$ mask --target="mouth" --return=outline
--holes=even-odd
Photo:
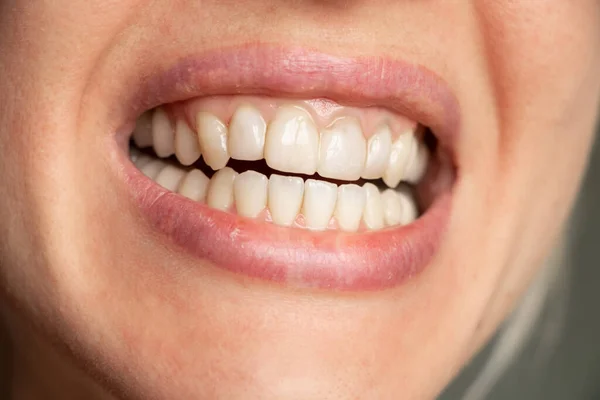
[[[209,53],[184,59],[171,68],[143,79],[135,114],[135,127],[116,137],[118,160],[132,200],[149,228],[175,251],[182,251],[229,272],[294,287],[355,291],[379,290],[397,286],[428,266],[441,245],[451,209],[452,192],[457,174],[455,147],[460,118],[457,102],[445,83],[434,73],[418,65],[381,58],[346,59],[299,49],[286,49],[270,46],[252,46]]]

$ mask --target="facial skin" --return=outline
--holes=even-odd
[[[600,3],[594,0],[502,1],[248,1],[69,1],[12,0],[0,2],[0,184],[0,290],[5,318],[14,342],[13,398],[113,398],[108,393],[135,399],[296,399],[300,398],[433,399],[488,338],[522,293],[556,240],[573,201],[591,143],[600,90]],[[346,57],[372,56],[399,59],[424,66],[447,82],[460,105],[462,121],[457,149],[458,172],[449,225],[434,259],[422,273],[392,289],[364,293],[302,290],[227,273],[170,245],[145,222],[118,173],[113,132],[122,127],[131,93],[144,75],[166,68],[183,56],[256,43],[309,47],[316,51]]]

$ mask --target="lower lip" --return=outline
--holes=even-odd
[[[121,146],[118,150],[124,176],[134,200],[153,229],[163,234],[163,240],[177,248],[213,265],[235,273],[292,287],[344,291],[375,291],[397,286],[419,273],[428,265],[439,247],[449,219],[452,196],[452,185],[435,197],[424,214],[410,225],[373,232],[351,234],[338,231],[315,232],[260,222],[211,208],[165,190],[139,172],[127,158]],[[390,65],[401,75],[407,68],[414,73],[415,83],[400,77],[379,82],[365,80],[365,91],[379,91],[380,97],[387,93],[389,107],[403,110],[404,106],[394,107],[395,95],[401,100],[410,98],[407,110],[413,110],[413,115],[405,113],[433,128],[442,146],[451,150],[457,133],[459,116],[454,98],[439,79],[413,66],[407,67],[402,63]],[[258,71],[252,77],[244,76],[244,87],[277,91],[271,83],[292,79],[303,71],[290,72],[290,68],[273,68],[276,63],[291,64],[278,52],[264,52],[264,57],[257,57],[255,49],[245,52],[250,60],[261,60],[270,66],[270,71],[282,71],[280,78],[261,76],[258,65],[249,71]],[[351,87],[350,93],[360,93],[360,83],[352,84],[352,77],[343,72],[339,78],[316,79],[324,83],[326,91],[334,96],[348,93],[344,85]],[[204,66],[193,77],[209,76],[200,72],[205,68],[216,68],[222,73],[223,65],[229,65],[235,75],[235,65],[213,60],[205,65],[201,59],[183,64],[186,72],[195,69],[189,65]],[[198,86],[195,94],[214,94],[221,88],[201,80],[183,85],[176,81],[170,87]],[[182,95],[176,92],[161,94],[160,102],[168,102]],[[238,63],[243,61],[244,51],[237,51],[235,58]],[[331,75],[337,68],[328,69],[320,67],[322,74]],[[182,76],[171,71],[166,74],[169,79]],[[304,78],[309,79],[319,74],[310,70]],[[421,98],[423,92],[438,95]],[[228,59],[232,57],[229,52],[220,58]],[[149,99],[146,107],[157,99]],[[347,60],[341,64],[348,66]]]

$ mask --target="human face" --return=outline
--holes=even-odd
[[[1,277],[6,309],[33,323],[39,335],[67,351],[70,362],[83,367],[105,387],[138,399],[303,398],[425,399],[435,397],[498,325],[532,277],[556,239],[573,200],[590,146],[600,90],[600,4],[596,1],[309,1],[54,1],[15,0],[0,2],[0,186],[5,189],[0,209]],[[386,177],[384,185],[395,187],[398,171],[417,183],[410,195],[377,205],[378,190],[339,189],[321,182],[296,186],[269,199],[261,176],[246,174],[246,184],[231,184],[236,177],[228,169],[215,175],[205,198],[199,174],[184,196],[162,189],[154,180],[181,192],[180,170],[171,168],[161,177],[146,167],[147,178],[128,159],[128,145],[136,119],[152,108],[156,154],[178,153],[173,166],[194,161],[202,150],[206,164],[223,168],[218,140],[193,143],[196,130],[233,135],[234,111],[243,104],[251,106],[238,120],[240,127],[250,125],[258,138],[253,143],[247,130],[227,143],[229,152],[255,160],[257,151],[282,176],[312,175],[315,170],[341,184],[353,182],[366,170],[368,142],[386,121],[390,132],[381,135],[384,169],[374,167],[373,178]],[[298,139],[286,149],[280,137],[296,121]],[[284,198],[279,222],[275,221],[277,197]],[[422,212],[414,222],[410,210],[416,202]],[[418,160],[426,159],[427,173],[422,178]],[[239,173],[259,164],[236,165]],[[343,197],[349,206],[334,212]],[[183,144],[173,145],[172,129]],[[304,198],[291,195],[304,186]],[[349,123],[336,131],[330,123]],[[263,149],[261,132],[269,126]],[[356,208],[364,215],[356,226]]]

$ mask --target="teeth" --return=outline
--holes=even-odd
[[[204,158],[205,163],[214,170],[218,170],[226,166],[229,159],[229,155],[227,145],[227,127],[215,115],[205,112],[199,112],[196,119],[200,150]]]
[[[352,181],[359,179],[365,167],[366,149],[366,142],[358,120],[350,117],[345,117],[334,122],[332,126],[321,133],[321,140],[318,170],[319,175],[323,177]]]
[[[256,217],[265,209],[267,202],[268,180],[266,176],[254,171],[246,171],[237,176],[234,183],[234,195],[236,207],[238,214],[243,216],[252,218]]]
[[[194,169],[187,174],[182,181],[179,187],[178,192],[182,195],[194,201],[203,202],[206,198],[207,193],[210,180],[202,171]]]
[[[403,211],[402,200],[396,190],[388,189],[383,192],[381,196],[384,215],[385,221],[388,226],[398,225],[402,223],[403,219]]]
[[[365,168],[362,174],[362,178],[367,179],[378,179],[382,177],[387,167],[389,162],[392,143],[392,136],[390,128],[386,125],[382,125],[377,131],[368,141],[367,148],[368,149]]]
[[[254,161],[263,159],[263,152],[265,143],[266,127],[266,123],[261,114],[256,108],[248,105],[243,105],[238,108],[232,117],[229,127],[229,137],[228,141],[229,151],[231,158],[239,160]]]
[[[422,179],[426,172],[429,161],[429,152],[427,148],[424,144],[419,142],[417,146],[417,150],[415,155],[406,169],[406,173],[405,180],[410,183],[416,184]]]
[[[363,218],[366,226],[371,230],[376,230],[384,228],[384,217],[382,207],[382,201],[380,193],[377,187],[371,183],[365,183],[363,186],[366,192],[366,200]]]
[[[185,171],[171,165],[168,165],[162,169],[154,179],[157,183],[166,189],[172,191],[176,191],[181,181],[185,175]]]
[[[302,203],[304,191],[304,181],[299,177],[284,176],[273,174],[269,178],[268,205],[272,219],[275,224],[284,226],[288,226],[292,225],[300,211]]]
[[[226,167],[216,172],[210,181],[207,197],[207,203],[210,207],[226,211],[230,209],[234,202],[233,186],[235,179],[238,174],[232,169],[228,167]]]
[[[335,210],[335,216],[339,226],[342,230],[350,232],[356,232],[359,228],[366,202],[366,194],[365,189],[357,185],[351,184],[338,186],[337,202]]]
[[[179,162],[183,165],[188,166],[197,161],[200,156],[200,152],[197,135],[192,131],[184,120],[179,120],[176,122],[175,137],[175,153]]]
[[[134,147],[130,147],[129,150],[129,157],[133,164],[134,162],[134,165],[137,160],[142,154],[138,149]]]
[[[401,135],[392,145],[388,166],[383,176],[383,180],[387,186],[394,188],[398,185],[405,175],[406,166],[410,163],[416,148],[417,143],[413,133],[409,132]]]
[[[301,108],[294,106],[284,106],[279,109],[274,119],[270,124],[266,135],[264,156],[269,167],[284,172],[312,175],[316,172],[319,148],[319,134],[310,114]]]
[[[168,116],[165,111],[159,108],[155,110],[152,120],[152,135],[153,145],[155,152],[159,157],[164,158],[171,156],[175,153],[174,142],[174,130]]]
[[[143,148],[152,146],[153,141],[152,138],[152,112],[148,111],[141,115],[136,122],[136,126],[133,133],[133,139],[138,148]]]
[[[400,222],[403,226],[411,223],[415,221],[418,217],[418,209],[414,197],[410,192],[410,190],[406,187],[401,187],[398,191],[398,195],[402,205],[402,218]]]
[[[135,161],[134,159],[134,164],[137,168],[141,170],[145,165],[149,163],[154,159],[149,156],[144,154],[141,154]]]
[[[308,179],[305,184],[305,191],[302,211],[305,219],[306,228],[313,230],[325,230],[328,226],[335,208],[337,195],[337,185],[327,182]]]
[[[142,167],[140,169],[141,172],[149,178],[154,180],[156,177],[160,172],[167,164],[158,159],[154,159],[149,162]]]

